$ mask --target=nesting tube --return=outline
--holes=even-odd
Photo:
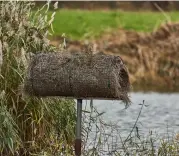
[[[59,52],[49,53],[41,53],[37,54],[32,58],[25,76],[24,91],[26,94],[34,96],[51,96],[72,97],[78,99],[86,99],[90,98],[101,99],[111,99],[122,100],[129,103],[128,93],[130,86],[128,73],[126,67],[120,57],[111,55],[101,54],[88,55],[83,53],[77,53],[73,54],[65,52],[63,53]]]

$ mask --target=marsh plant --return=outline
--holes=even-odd
[[[34,3],[30,2],[14,1],[1,1],[0,4],[0,49],[0,110],[0,155],[45,155],[55,155],[65,149],[68,153],[72,152],[72,142],[74,138],[75,109],[74,101],[70,100],[65,100],[56,98],[46,99],[24,96],[22,89],[22,85],[24,81],[24,75],[32,54],[39,52],[53,52],[57,50],[54,47],[50,45],[47,37],[53,33],[52,23],[55,15],[55,11],[51,16],[47,15],[50,3],[49,2],[35,12],[31,10],[34,6]]]

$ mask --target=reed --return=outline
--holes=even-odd
[[[62,144],[67,147],[66,150],[68,151],[72,150],[71,144],[74,137],[75,109],[74,101],[55,98],[51,99],[32,98],[24,96],[21,87],[24,81],[24,73],[28,65],[31,55],[39,51],[57,51],[54,47],[49,45],[49,41],[47,37],[49,34],[49,28],[51,28],[55,13],[48,19],[47,13],[49,8],[49,3],[46,4],[35,13],[31,10],[34,6],[33,2],[2,1],[0,4],[0,12],[1,16],[0,21],[1,25],[0,30],[0,67],[1,71],[0,78],[0,119],[1,123],[0,130],[0,135],[1,139],[0,150],[1,155],[29,155],[41,153],[51,153],[53,156],[58,150],[58,154],[62,149]]]

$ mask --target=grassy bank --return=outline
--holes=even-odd
[[[63,9],[56,12],[56,16],[54,21],[53,23],[54,31],[55,31],[53,35],[56,36],[60,36],[64,33],[68,36],[74,39],[81,39],[84,37],[88,37],[97,36],[101,34],[103,32],[107,30],[115,29],[120,27],[125,29],[128,30],[140,31],[149,32],[153,30],[163,22],[165,22],[168,20],[174,21],[178,21],[179,19],[178,12],[167,12],[167,17],[163,14],[160,12],[133,12],[111,11],[96,11],[74,10],[67,10]],[[48,14],[52,14],[51,12]]]

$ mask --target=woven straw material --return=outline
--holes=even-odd
[[[82,53],[77,53],[73,54],[64,52],[65,53],[59,53],[40,53],[34,56],[29,65],[26,76],[24,86],[24,92],[27,94],[37,96],[53,96],[70,97],[88,99],[86,98],[105,99],[111,99],[122,100],[127,103],[129,102],[128,93],[130,86],[128,73],[126,68],[123,62],[119,56],[115,56],[102,54],[98,54],[90,55]]]

